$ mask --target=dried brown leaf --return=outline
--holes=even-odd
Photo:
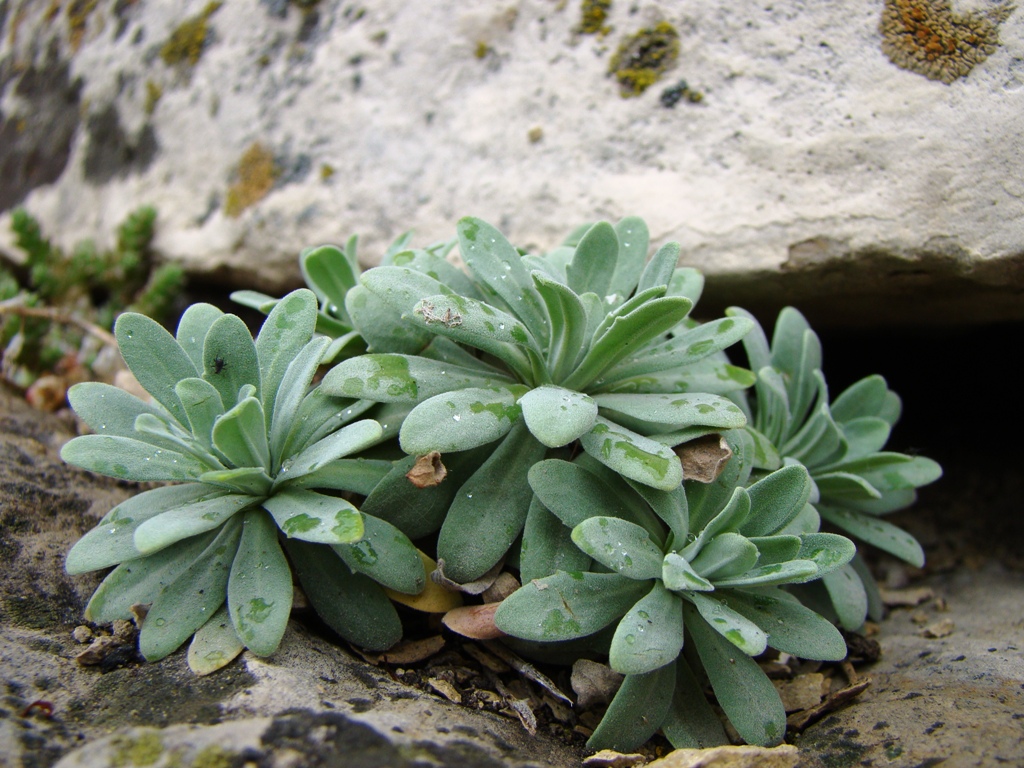
[[[950,619],[944,618],[925,627],[922,632],[923,636],[929,638],[940,638],[948,636],[955,630],[955,623]]]
[[[609,702],[617,691],[623,681],[623,675],[602,664],[585,659],[579,659],[573,665],[571,676],[571,686],[577,697],[577,707],[581,709],[587,709],[596,704]]]
[[[439,451],[433,451],[419,457],[412,468],[405,475],[415,487],[423,489],[437,486],[447,477],[447,470],[441,460],[441,455]]]
[[[387,651],[376,655],[378,661],[389,664],[410,664],[420,662],[437,654],[446,645],[443,636],[437,635],[419,640],[404,641]]]
[[[883,603],[889,607],[911,607],[919,605],[933,598],[935,593],[930,587],[917,587],[915,588],[893,589],[880,588],[880,593]]]
[[[504,558],[485,574],[474,581],[461,584],[450,579],[444,574],[445,560],[442,558],[438,560],[436,570],[430,573],[430,577],[434,583],[451,592],[460,592],[475,595],[480,594],[493,584],[501,573],[504,565]]]
[[[649,758],[641,754],[625,754],[612,750],[604,749],[584,759],[582,765],[586,768],[631,768],[645,764]]]
[[[438,678],[427,678],[426,682],[432,689],[448,700],[458,704],[462,704],[462,695],[451,682]]]
[[[501,603],[489,603],[489,604],[459,607],[447,612],[442,619],[443,624],[451,630],[465,637],[478,640],[492,640],[506,635],[496,625],[494,621],[494,614]]]
[[[732,454],[731,449],[723,436],[716,434],[711,434],[687,442],[675,448],[675,452],[682,462],[683,470],[683,476],[688,480],[704,483],[710,483],[715,481],[724,469]]]

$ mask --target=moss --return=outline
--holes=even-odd
[[[159,759],[164,749],[162,741],[158,733],[150,731],[133,738],[125,736],[116,737],[111,744],[113,751],[110,764],[115,768],[125,768],[129,766],[146,766],[155,764]]]
[[[152,80],[147,80],[145,84],[146,94],[144,106],[145,114],[152,115],[155,110],[156,106],[163,94],[163,87],[159,84]]]
[[[72,0],[66,11],[69,33],[69,40],[72,51],[77,51],[82,43],[89,17],[95,10],[98,4],[98,0]]]
[[[209,2],[201,13],[188,19],[176,28],[161,48],[160,55],[164,62],[170,66],[186,63],[190,66],[197,64],[207,43],[209,34],[208,20],[222,5],[220,1]]]
[[[642,29],[622,42],[610,62],[609,74],[614,75],[620,86],[620,95],[625,98],[639,95],[656,82],[675,63],[679,53],[679,34],[671,24],[663,21],[652,27]]]
[[[612,4],[611,0],[581,0],[581,18],[578,30],[581,34],[598,34],[605,37],[612,29],[606,23],[609,10]]]
[[[238,178],[228,190],[224,205],[224,211],[228,216],[237,217],[247,208],[263,199],[270,191],[280,174],[280,169],[270,151],[259,142],[255,142],[245,152],[240,159],[237,172]]]
[[[879,27],[882,38],[882,50],[894,64],[902,68],[948,84],[966,75],[996,50],[999,44],[997,27],[1014,11],[1011,5],[1001,5],[986,13],[959,14],[952,12],[950,0],[886,0]]]

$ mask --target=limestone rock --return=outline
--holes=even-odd
[[[724,746],[705,749],[678,749],[664,757],[649,764],[649,768],[796,768],[799,758],[798,750],[789,744],[773,748],[766,748],[745,745],[741,746]]]
[[[249,0],[227,3],[104,0],[53,11],[47,3],[5,2],[0,13],[0,211],[24,203],[62,243],[107,236],[130,209],[145,202],[159,208],[157,249],[206,279],[280,292],[299,281],[296,256],[301,247],[362,234],[363,258],[374,262],[390,240],[411,227],[420,244],[451,237],[456,219],[469,213],[492,221],[522,247],[552,248],[577,222],[635,214],[647,218],[655,241],[681,240],[686,260],[712,276],[705,303],[768,308],[795,301],[816,321],[853,324],[932,321],[943,324],[1024,318],[1024,158],[1017,129],[1024,102],[1024,14],[997,3],[968,3],[964,12],[987,34],[969,72],[948,82],[895,65],[879,29],[885,4],[770,4],[740,9],[726,0],[682,6],[665,0],[611,4],[607,36],[580,34],[580,4],[525,0],[469,5],[448,0],[433,3]],[[668,21],[680,34],[677,64],[643,94],[624,100],[607,70],[617,46],[637,30]],[[950,13],[946,0],[913,0],[922,15]],[[0,248],[12,252],[7,214],[1,214]]]

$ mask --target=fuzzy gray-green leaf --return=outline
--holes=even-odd
[[[255,341],[260,370],[261,391],[268,431],[272,428],[270,421],[275,411],[275,403],[281,383],[289,366],[300,351],[311,339],[315,328],[317,313],[317,300],[315,294],[307,289],[299,289],[289,294],[274,306],[265,320]]]
[[[246,648],[235,632],[226,604],[224,605],[204,624],[197,630],[189,646],[187,657],[189,669],[198,676],[204,676],[224,667],[240,654]]]
[[[643,421],[656,423],[674,429],[695,425],[724,429],[738,428],[746,425],[746,417],[734,403],[721,396],[697,393],[680,395],[660,394],[636,395],[632,394],[602,394],[594,397],[600,408],[624,414]]]
[[[288,536],[316,543],[343,544],[357,541],[362,537],[364,528],[361,514],[353,505],[344,499],[328,496],[304,489],[284,489],[264,501],[263,506],[274,518],[279,528]]]
[[[423,357],[394,354],[368,354],[347,360],[334,367],[325,377],[319,388],[327,394],[364,399],[380,402],[400,402],[417,403],[443,393],[472,387],[488,387],[511,383],[511,380],[497,372],[491,373],[469,368],[456,364],[429,359]]]
[[[188,307],[182,315],[177,328],[175,337],[177,342],[185,351],[198,371],[204,370],[204,362],[203,353],[206,336],[214,322],[224,315],[223,311],[209,303],[197,303]],[[271,298],[261,294],[257,294],[265,299]]]
[[[261,498],[237,494],[226,494],[212,498],[197,500],[177,507],[150,518],[135,528],[134,539],[135,547],[144,556],[162,549],[178,541],[218,528],[234,514],[259,502]]]
[[[598,404],[591,398],[585,394],[552,385],[533,388],[518,401],[524,418],[531,432],[541,443],[550,448],[561,447],[575,440],[594,426],[598,412]]]
[[[416,406],[405,419],[400,432],[400,443],[403,450],[411,454],[421,455],[436,450],[443,453],[471,449],[498,439],[508,432],[520,419],[523,410],[517,401],[528,391],[521,384],[487,388],[469,388],[441,394],[428,399]]]
[[[185,351],[165,329],[153,320],[141,314],[126,312],[119,316],[115,325],[115,333],[122,356],[141,386],[147,391],[183,425],[188,423],[180,401],[174,390],[175,385],[182,379],[199,375],[199,371]]]
[[[641,580],[660,578],[663,552],[650,538],[646,530],[639,525],[613,517],[601,516],[588,518],[575,527],[572,532],[572,539],[583,551],[608,568],[629,578]]]
[[[503,601],[495,614],[495,623],[503,632],[522,639],[547,642],[573,639],[591,634],[605,627],[626,613],[650,588],[650,582],[637,581],[615,574],[578,573],[558,572],[551,576],[529,582]]]
[[[821,616],[779,590],[778,597],[769,590],[757,591],[737,590],[729,593],[729,606],[756,624],[767,633],[771,647],[804,659],[831,660],[841,660],[846,657],[847,649],[842,636],[832,624]]]
[[[66,462],[98,473],[125,480],[148,481],[162,481],[171,480],[182,481],[194,479],[207,470],[207,466],[193,456],[157,447],[133,438],[98,435],[84,435],[71,440],[61,448],[61,457]]]
[[[253,397],[247,397],[216,420],[212,431],[214,445],[228,460],[233,467],[247,467],[270,468],[270,453],[268,448],[264,414],[260,401]]]
[[[426,576],[419,552],[406,536],[388,522],[368,515],[363,515],[364,535],[358,542],[352,544],[336,545],[334,550],[352,570],[366,574],[381,585],[402,593],[412,595],[420,593],[424,589]]]
[[[826,505],[822,505],[819,510],[822,517],[860,540],[877,547],[917,567],[923,566],[925,558],[922,547],[913,536],[900,528],[884,520],[853,510]]]
[[[618,623],[609,651],[609,664],[615,671],[625,674],[642,674],[664,666],[675,660],[683,646],[684,636],[681,598],[669,591],[659,582],[655,582],[650,592],[635,604]]]
[[[204,366],[202,377],[217,389],[226,408],[230,408],[238,401],[239,391],[247,383],[256,387],[255,397],[260,397],[260,368],[255,345],[246,324],[236,315],[226,314],[216,320],[211,326],[205,340],[203,355]]]
[[[752,511],[740,531],[746,536],[767,536],[775,533],[786,525],[802,510],[810,495],[812,485],[806,468],[801,465],[791,465],[775,471],[750,486],[747,490],[750,497]]]
[[[216,421],[225,412],[220,393],[214,386],[204,379],[193,377],[184,379],[177,384],[175,390],[184,408],[192,434],[205,450],[210,451],[213,446],[213,428]]]
[[[365,419],[348,425],[318,441],[284,463],[277,477],[277,482],[281,483],[296,479],[315,472],[337,460],[358,452],[375,444],[380,440],[382,433],[381,426],[376,421]]]
[[[598,416],[595,426],[580,438],[583,449],[597,460],[626,477],[662,490],[672,490],[680,484],[683,478],[682,465],[677,455],[669,448],[655,441],[632,432]]]
[[[138,416],[145,413],[164,419],[168,418],[167,413],[158,407],[142,400],[117,387],[101,382],[82,382],[70,387],[67,394],[69,402],[76,413],[96,434],[136,438],[135,421]]]
[[[284,633],[291,612],[293,587],[290,567],[278,541],[277,528],[268,514],[262,510],[249,510],[243,518],[241,540],[231,568],[227,590],[230,615],[237,635],[257,656],[268,656],[276,650]]]
[[[676,673],[673,665],[667,665],[648,673],[640,675],[627,675],[598,726],[586,744],[591,750],[610,749],[624,753],[633,751],[650,738],[658,728],[666,716],[671,703]]]
[[[599,222],[589,229],[576,247],[573,257],[566,270],[568,287],[577,294],[592,292],[600,296],[609,296],[612,292],[611,287],[613,275],[618,258],[620,245],[614,228],[608,222]]]

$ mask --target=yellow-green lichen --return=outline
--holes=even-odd
[[[150,731],[133,738],[128,736],[119,736],[114,738],[111,744],[112,752],[110,759],[112,768],[126,768],[130,766],[147,766],[155,764],[160,758],[164,749],[162,741],[158,733],[154,731]]]
[[[69,40],[72,51],[78,51],[84,37],[89,16],[94,12],[98,4],[98,0],[73,0],[68,6],[66,12],[69,34]]]
[[[483,60],[491,50],[490,46],[483,40],[477,42],[474,51],[475,58]]]
[[[234,763],[233,754],[217,745],[210,745],[199,752],[194,758],[192,764],[192,768],[231,768]]]
[[[160,56],[167,65],[171,66],[183,63],[193,66],[198,63],[206,44],[209,34],[208,19],[221,7],[222,1],[209,2],[201,13],[188,19],[176,28],[161,48]]]
[[[335,174],[336,170],[332,165],[327,163],[323,163],[320,167],[320,177],[322,181],[326,182]]]
[[[612,29],[606,24],[608,12],[612,4],[611,0],[581,0],[581,19],[578,29],[581,34],[598,34],[605,37]]]
[[[1013,12],[1013,6],[1002,4],[985,13],[956,14],[952,11],[950,0],[886,0],[879,27],[882,38],[882,50],[894,64],[902,68],[948,84],[967,74],[996,50],[999,44],[997,27]]]
[[[152,115],[155,110],[156,106],[163,94],[163,87],[152,80],[147,80],[145,84],[146,95],[145,97],[144,110],[147,115]]]
[[[679,33],[670,23],[663,21],[652,27],[643,29],[623,40],[610,62],[609,74],[614,75],[619,84],[621,96],[625,98],[639,95],[656,82],[675,63],[679,53]]]
[[[271,152],[261,143],[255,142],[245,151],[240,159],[237,170],[237,179],[228,189],[224,205],[224,212],[231,217],[237,217],[247,208],[263,199],[270,191],[274,183],[280,174],[280,170]]]

